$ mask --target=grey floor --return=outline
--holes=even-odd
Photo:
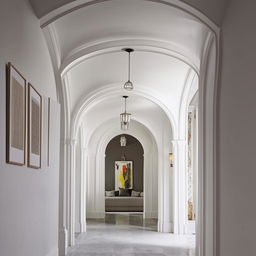
[[[156,232],[157,225],[157,221],[152,219],[144,221],[141,214],[107,214],[105,220],[88,220],[87,225],[87,233],[79,234],[76,239],[76,245],[72,248],[69,249],[68,256],[137,256],[187,256],[194,255],[195,239],[195,235],[176,235]]]

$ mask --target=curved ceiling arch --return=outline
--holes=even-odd
[[[94,132],[91,136],[86,145],[86,148],[88,148],[88,144],[92,145],[92,143],[95,147],[95,149],[98,153],[99,151],[103,153],[102,155],[104,155],[104,153],[109,142],[115,137],[123,133],[119,129],[113,125],[113,120],[109,120],[103,124],[105,125],[103,126],[99,126]],[[155,146],[156,148],[157,153],[159,145],[157,144],[157,140],[152,132],[148,128],[148,127],[143,124],[142,123],[135,120],[133,120],[133,128],[126,131],[125,132],[125,133],[134,137],[140,142],[143,148],[144,152],[144,154],[148,154],[147,150],[149,150],[151,146]],[[108,128],[103,130],[102,127],[104,127]]]
[[[71,124],[71,138],[75,138],[77,135],[80,127],[84,120],[86,113],[94,107],[103,102],[118,98],[120,99],[121,107],[123,107],[122,102],[121,96],[124,95],[124,91],[120,86],[116,87],[112,85],[108,85],[103,88],[94,91],[81,100],[79,104],[76,107],[72,115]],[[143,98],[155,104],[165,115],[169,121],[173,136],[175,139],[178,136],[177,125],[173,116],[168,107],[165,106],[162,101],[158,100],[155,96],[155,94],[149,91],[145,90],[140,90],[136,89],[129,93],[130,96],[135,96]],[[120,108],[120,114],[123,109],[124,108]],[[133,116],[134,121],[135,120]]]
[[[172,55],[187,63],[198,72],[200,64],[201,49],[208,34],[213,32],[201,20],[186,12],[179,7],[166,3],[169,8],[166,8],[165,1],[139,0],[121,1],[123,0],[109,0],[105,1],[88,1],[85,7],[77,9],[76,12],[69,13],[56,20],[51,24],[47,26],[54,50],[57,57],[61,74],[70,65],[77,60],[87,56],[98,54],[105,52],[114,47],[123,47],[128,46],[156,48],[152,50],[162,53]],[[130,18],[130,13],[133,13],[133,19]]]
[[[98,44],[89,45],[82,46],[81,48],[77,49],[70,53],[70,55],[65,58],[60,66],[59,71],[62,77],[70,70],[85,61],[92,58],[105,54],[117,52],[121,52],[123,48],[133,48],[137,52],[143,52],[156,53],[162,55],[169,56],[170,58],[174,58],[182,62],[187,65],[191,68],[199,75],[200,67],[200,62],[193,60],[191,56],[187,56],[190,54],[184,54],[177,51],[174,46],[173,48],[166,42],[156,40],[142,39],[119,39],[121,40],[103,42]]]
[[[131,95],[137,95],[145,97],[156,103],[166,114],[171,123],[174,134],[178,139],[178,115],[173,114],[174,105],[167,104],[183,97],[174,92],[173,87],[182,92],[186,83],[187,74],[192,68],[195,73],[199,74],[202,51],[210,34],[215,33],[218,28],[199,12],[187,5],[183,5],[179,1],[173,0],[158,1],[154,0],[133,0],[129,1],[115,0],[101,0],[99,1],[82,1],[76,7],[65,12],[60,11],[61,15],[48,24],[54,47],[55,55],[59,52],[59,64],[58,71],[62,78],[69,85],[63,86],[64,92],[73,102],[69,102],[70,110],[72,114],[71,122],[72,126],[71,132],[74,137],[80,124],[80,119],[87,107],[91,106],[101,98],[96,99],[98,91],[104,91],[105,85],[115,85],[113,91],[109,90],[108,96],[119,96],[117,87],[122,85],[124,78],[124,71],[114,73],[110,70],[109,75],[102,76],[101,70],[105,72],[104,68],[97,69],[103,61],[102,56],[106,57],[105,64],[107,71],[109,66],[117,64],[111,62],[108,66],[107,59],[124,47],[133,46],[138,54],[143,53],[156,54],[170,58],[169,66],[170,74],[167,82],[167,73],[158,81],[150,76],[154,83],[144,80],[135,83],[141,87],[135,89]],[[161,69],[153,71],[152,66],[148,75],[154,73],[161,77]],[[160,84],[159,90],[163,94],[158,97],[155,84]],[[85,69],[76,72],[81,64],[85,65]],[[173,92],[174,96],[168,98],[167,95]],[[94,100],[89,96],[96,93]],[[129,13],[133,13],[133,19],[130,18]],[[99,73],[103,80],[97,79]],[[73,93],[76,97],[71,97],[69,93]],[[78,83],[83,90],[78,90]],[[90,95],[84,98],[80,95]],[[161,67],[163,70],[167,65]],[[93,64],[91,60],[96,60]],[[142,63],[146,66],[147,62]],[[179,62],[183,64],[182,68]],[[172,76],[176,78],[171,80]],[[96,59],[102,60],[97,62]]]
[[[140,149],[142,153],[143,156],[145,150],[140,140],[133,135],[123,132],[121,132],[115,136],[111,137],[108,142],[105,150],[105,154],[106,154],[108,147],[112,146],[115,141],[122,136],[126,137],[126,135],[128,135],[133,138],[136,144],[137,144]],[[127,145],[127,140],[125,140],[124,145],[123,147]],[[121,141],[118,142],[121,143]]]
[[[64,16],[68,14],[76,11],[82,8],[84,8],[88,6],[97,4],[101,2],[113,1],[111,0],[79,0],[75,1],[64,4],[58,6],[58,5],[40,19],[40,25],[42,28],[50,24]],[[188,4],[178,0],[140,0],[143,1],[152,2],[167,6],[168,7],[176,8],[190,15],[199,21],[204,23],[206,25],[211,29],[213,30],[217,30],[218,28],[216,24],[207,16],[194,7]]]

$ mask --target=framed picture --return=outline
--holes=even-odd
[[[128,189],[133,189],[133,165],[132,161],[115,161],[115,190],[119,190],[119,188]]]
[[[42,98],[41,96],[33,86],[29,83],[28,86],[28,141],[28,167],[35,168],[41,168],[41,144],[42,122]]]
[[[14,66],[10,63],[8,63],[7,68],[6,98],[6,162],[10,164],[19,165],[25,165],[25,156],[26,134],[26,80]]]
[[[50,119],[51,113],[51,100],[49,97],[47,103],[48,103],[47,108],[48,114],[48,118],[47,122],[48,120],[47,129],[47,165],[49,168],[50,164],[50,129],[51,125],[50,121],[51,117]]]

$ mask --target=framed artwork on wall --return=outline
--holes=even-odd
[[[49,168],[50,164],[50,128],[51,124],[50,124],[51,108],[51,100],[52,99],[48,98],[48,104],[47,109],[48,113],[48,117],[47,132],[47,165]]]
[[[9,62],[7,66],[6,101],[6,162],[10,164],[19,165],[25,165],[26,126],[26,80],[14,66]]]
[[[33,86],[29,83],[28,86],[28,167],[35,168],[41,168],[41,147],[42,135],[41,137],[42,131],[42,97]]]
[[[126,189],[133,189],[133,162],[131,161],[115,161],[115,190],[119,190],[119,188]]]

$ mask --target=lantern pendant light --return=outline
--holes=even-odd
[[[120,138],[120,145],[121,147],[125,147],[126,145],[126,138],[123,134]]]
[[[134,50],[130,48],[126,48],[122,50],[125,51],[128,53],[128,80],[124,85],[124,89],[129,90],[133,90],[133,84],[130,80],[130,68],[131,70],[130,65],[131,67],[130,62],[130,53],[134,51]]]
[[[123,97],[125,101],[125,110],[124,112],[120,114],[120,118],[121,128],[123,130],[128,130],[129,126],[129,125],[131,114],[126,112],[126,101],[128,97],[129,96],[123,96]]]

